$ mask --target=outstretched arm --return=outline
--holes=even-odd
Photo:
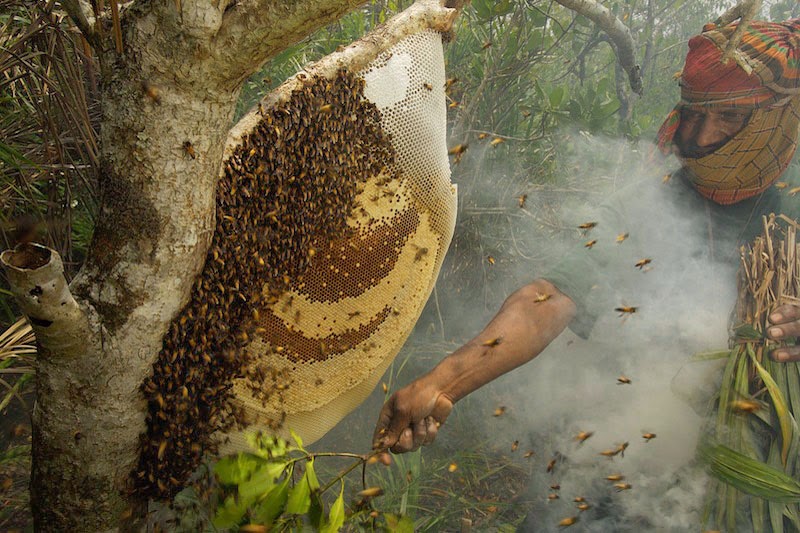
[[[480,334],[440,362],[433,370],[393,394],[382,408],[373,439],[375,449],[389,449],[396,453],[411,451],[434,440],[439,427],[446,419],[455,403],[468,394],[505,373],[533,359],[559,335],[572,319],[576,311],[574,302],[546,280],[539,279],[515,291],[508,297],[496,315]]]

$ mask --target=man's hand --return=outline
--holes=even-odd
[[[780,341],[792,338],[800,337],[800,306],[792,304],[788,304],[777,307],[768,317],[772,325],[767,330],[767,335],[769,339]],[[800,361],[800,345],[796,346],[789,346],[778,348],[772,351],[771,355],[773,359],[779,362],[785,362]]]
[[[439,427],[445,422],[453,407],[453,402],[437,387],[430,383],[432,375],[428,374],[406,386],[393,394],[382,408],[373,438],[373,449],[389,449],[396,454],[417,450],[420,446],[430,444],[435,440]]]

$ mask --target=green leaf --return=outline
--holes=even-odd
[[[760,340],[764,338],[763,334],[757,330],[749,323],[745,323],[734,327],[733,330],[735,337],[739,339],[750,340]]]
[[[552,108],[559,108],[564,99],[566,95],[566,90],[564,86],[560,86],[553,89],[549,94],[549,98],[550,104]]]
[[[247,501],[252,502],[271,491],[275,486],[278,479],[286,468],[287,463],[267,463],[260,468],[253,474],[249,480],[239,484],[238,489],[240,498]]]
[[[296,442],[297,446],[300,450],[303,450],[303,443],[301,437],[294,432],[294,431],[290,429],[290,434],[295,442]]]
[[[785,467],[788,457],[788,451],[791,444],[793,433],[796,426],[795,422],[790,412],[784,396],[780,388],[771,376],[758,361],[753,350],[748,350],[749,355],[768,391],[773,403],[773,406],[778,416],[782,439],[781,459]]]
[[[705,443],[698,447],[700,457],[710,468],[711,474],[725,483],[748,494],[774,502],[783,503],[789,503],[800,502],[800,483],[778,470],[723,445],[712,445]]]
[[[691,362],[697,362],[729,358],[731,354],[731,350],[727,349],[725,350],[718,350],[712,351],[700,352],[693,354],[689,360]]]
[[[278,516],[282,514],[287,504],[290,480],[288,475],[277,487],[270,492],[264,500],[254,509],[253,520],[254,522],[266,524],[272,524]]]
[[[215,464],[213,470],[220,482],[225,485],[239,485],[247,481],[263,462],[263,459],[257,457],[250,454],[240,453],[234,456],[226,456]]]
[[[390,514],[383,514],[387,524],[387,531],[390,533],[414,533],[414,522],[409,516],[401,516]]]
[[[247,512],[247,505],[233,496],[229,496],[224,501],[222,505],[218,507],[212,521],[213,525],[218,528],[229,528],[233,526],[238,525]]]
[[[342,481],[339,495],[331,507],[328,518],[327,519],[320,529],[320,533],[337,533],[344,523],[345,518],[344,501],[344,484]]]
[[[289,491],[288,499],[286,507],[286,512],[290,514],[304,514],[309,511],[311,503],[310,494],[311,496],[311,491],[308,478],[308,470],[301,479],[301,480],[292,487]]]

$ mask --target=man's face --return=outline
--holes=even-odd
[[[680,125],[676,135],[677,144],[682,157],[689,158],[698,158],[708,155],[720,148],[739,132],[747,123],[752,113],[751,109],[739,107],[705,106],[687,106],[682,108]]]

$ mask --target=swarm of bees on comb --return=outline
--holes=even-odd
[[[346,217],[355,207],[354,200],[362,183],[394,164],[394,153],[389,140],[381,129],[378,109],[363,98],[363,80],[342,70],[331,79],[307,78],[302,89],[294,91],[288,101],[262,113],[259,124],[228,159],[217,188],[216,228],[203,270],[194,285],[189,302],[170,325],[152,372],[141,387],[148,403],[147,432],[141,436],[139,462],[134,475],[135,491],[154,499],[173,498],[207,452],[216,452],[215,432],[248,426],[241,410],[232,406],[232,379],[245,376],[259,385],[260,395],[280,394],[290,381],[290,376],[260,367],[249,361],[244,349],[255,333],[258,310],[274,304],[292,279],[302,275],[315,249],[346,229]]]

